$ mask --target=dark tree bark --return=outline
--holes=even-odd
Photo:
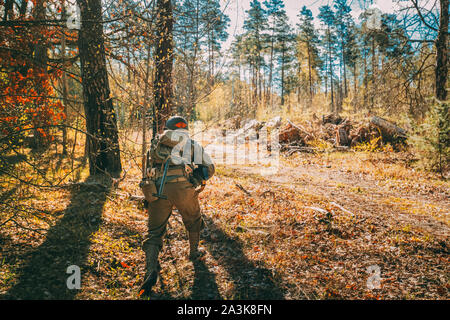
[[[66,115],[66,119],[64,121],[62,130],[63,138],[62,145],[63,149],[62,154],[67,156],[67,129],[66,125],[67,121],[67,117],[68,93],[68,86],[66,72],[66,66],[64,65],[61,78],[62,95],[64,107],[64,114]],[[63,30],[61,37],[61,57],[65,62],[66,56],[66,36]],[[65,0],[61,0],[61,6],[62,10],[61,14],[63,19],[67,19],[65,3]]]
[[[312,106],[313,94],[312,74],[312,70],[311,55],[311,48],[309,43],[307,43],[307,47],[308,63],[308,69],[309,87],[309,107],[311,107]]]
[[[285,65],[285,51],[283,48],[282,55],[281,73],[281,106],[284,106],[285,101],[284,94],[285,96],[284,79],[285,75],[284,71]]]
[[[110,90],[107,72],[103,31],[101,0],[77,0],[81,14],[81,27],[78,40],[84,100],[84,105],[86,120],[86,128],[88,133],[86,141],[88,147],[88,151],[90,174],[104,173],[107,172],[112,175],[117,176],[121,171],[120,152],[119,147],[117,121],[110,95]]]
[[[42,36],[42,32],[46,31],[46,27],[44,26],[35,29],[34,33],[35,33],[34,37],[38,40],[35,46],[34,51],[34,58],[37,66],[42,74],[47,74],[48,54],[48,49],[45,37]],[[47,140],[48,134],[48,128],[41,129],[45,131],[45,134],[39,131],[43,125],[39,118],[35,118],[33,120],[34,130],[33,128],[34,142],[33,147],[37,149],[48,147],[49,140]],[[33,18],[36,20],[46,20],[46,4],[47,0],[36,0],[35,6],[33,14]],[[35,87],[35,89],[38,95],[40,95],[46,90],[42,87],[42,83],[38,83]]]
[[[447,89],[446,85],[448,80],[448,36],[449,14],[449,0],[440,0],[440,21],[437,39],[436,40],[436,67],[435,72],[436,98],[439,102],[440,106],[438,107],[439,119],[438,125],[439,131],[439,135],[438,139],[439,145],[438,149],[439,155],[439,170],[442,176],[443,175],[445,163],[446,161],[448,164],[448,152],[447,157],[444,153],[445,147],[449,145],[450,139],[448,128],[449,112],[449,105],[447,101]]]
[[[441,101],[445,101],[447,98],[447,93],[446,84],[448,77],[448,50],[447,46],[448,40],[449,10],[449,0],[440,0],[440,22],[438,34],[436,41],[436,49],[437,53],[436,62],[435,76],[436,86],[436,98]]]
[[[28,4],[28,0],[22,0],[22,1],[19,8],[19,13],[20,17],[23,17],[25,15],[27,8]]]
[[[13,0],[6,0],[4,4],[4,12],[3,21],[7,21],[11,11],[12,11],[13,7]]]
[[[156,7],[157,11],[155,53],[155,60],[156,68],[154,80],[154,112],[155,120],[153,126],[153,133],[159,132],[163,131],[165,121],[171,114],[173,106],[173,88],[172,79],[173,57],[173,16],[171,0],[157,0]]]

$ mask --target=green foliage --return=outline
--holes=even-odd
[[[443,176],[449,173],[450,165],[450,127],[449,104],[450,103],[445,102],[441,103],[436,103],[427,114],[424,122],[415,128],[415,133],[410,139],[410,141],[419,154],[420,159],[419,166],[427,170],[430,170],[438,172]]]

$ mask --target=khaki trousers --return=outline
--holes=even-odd
[[[147,237],[144,241],[143,246],[144,251],[149,246],[158,246],[161,250],[163,243],[163,237],[166,231],[168,221],[174,206],[176,207],[181,215],[183,223],[188,232],[200,232],[204,225],[201,215],[200,207],[198,199],[198,194],[192,184],[186,180],[182,181],[176,182],[169,182],[165,184],[163,194],[169,199],[159,199],[149,203],[148,210],[149,215],[148,222],[148,233]]]

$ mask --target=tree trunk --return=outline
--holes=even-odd
[[[282,61],[281,70],[281,106],[284,106],[284,101],[285,103],[284,96],[284,71],[285,65],[284,67],[285,61],[285,52],[284,47],[282,53],[282,58],[281,63]]]
[[[343,56],[343,71],[344,87],[344,98],[347,98],[348,94],[347,78],[347,74],[346,67],[345,59]]]
[[[270,98],[271,110],[273,110],[273,97],[272,99],[273,91],[273,63],[274,45],[274,39],[273,30],[272,32],[271,39],[270,58],[270,62],[269,69],[270,67],[269,74],[269,90]]]
[[[117,123],[112,101],[110,95],[110,90],[106,65],[105,49],[103,35],[103,28],[101,0],[77,0],[81,14],[81,27],[78,40],[84,100],[84,105],[86,121],[86,128],[88,133],[87,138],[90,174],[94,174],[107,172],[113,175],[118,175],[122,169],[120,159],[120,152],[119,148]]]
[[[334,113],[335,111],[334,94],[333,75],[332,61],[331,46],[331,36],[329,28],[328,30],[328,43],[329,67],[330,84],[331,102],[331,112]]]
[[[13,5],[14,1],[12,0],[6,0],[4,4],[4,12],[3,21],[7,21],[10,14],[13,10]]]
[[[308,43],[307,45],[308,61],[308,65],[309,83],[309,88],[310,98],[309,96],[310,108],[312,105],[313,95],[312,78],[312,74],[311,57],[311,49]]]
[[[173,99],[172,75],[173,61],[173,21],[172,4],[170,0],[157,0],[156,6],[158,14],[156,23],[155,60],[156,69],[154,81],[154,94],[155,118],[153,130],[154,133],[163,131],[165,121],[170,117],[173,106],[172,98]]]
[[[28,0],[22,0],[19,8],[19,15],[21,18],[24,17],[27,9],[28,4]]]
[[[364,108],[365,108],[369,109],[367,105],[368,86],[368,77],[367,58],[367,52],[368,51],[364,50],[364,57],[363,61],[364,73],[363,83],[364,87],[363,104]]]
[[[46,40],[44,35],[47,30],[46,26],[42,26],[42,27],[36,30],[34,35],[35,39],[38,39],[34,49],[34,55],[37,66],[36,66],[40,71],[40,73],[47,75],[48,56]],[[43,124],[39,118],[33,118],[33,130],[34,140],[33,147],[37,149],[43,148],[48,146],[48,142],[47,138],[49,129],[47,128],[41,128]],[[47,0],[36,0],[33,16],[34,20],[46,20],[46,8],[45,4]],[[38,96],[41,96],[45,90],[42,86],[42,82],[38,82],[35,86],[35,89]]]
[[[144,94],[144,99],[142,109],[142,150],[141,148],[142,156],[142,170],[143,178],[145,178],[145,170],[144,172],[146,162],[147,142],[147,121],[148,109],[149,84],[150,70],[151,48],[148,44],[147,52],[146,71],[145,75]]]
[[[353,68],[354,83],[353,104],[354,110],[356,113],[357,109],[358,93],[357,87],[358,87],[357,67],[356,61],[355,60]]]
[[[371,81],[372,79],[371,92],[371,109],[375,108],[374,107],[375,101],[375,95],[377,91],[377,78],[376,80],[377,74],[376,54],[375,43],[375,38],[373,35],[372,40],[371,48],[372,54],[372,58],[371,62],[372,66],[371,65],[372,70]]]
[[[438,141],[439,163],[439,170],[443,176],[443,155],[446,159],[446,153],[441,150],[450,144],[450,138],[448,129],[449,111],[449,104],[447,101],[447,89],[446,84],[448,80],[448,35],[449,13],[449,0],[440,0],[440,22],[438,34],[436,41],[436,49],[437,53],[435,75],[436,89],[436,97],[439,103],[438,110],[439,118],[438,127],[439,131]]]
[[[437,53],[436,62],[435,76],[436,86],[436,98],[442,102],[447,99],[447,94],[446,83],[448,79],[448,50],[447,46],[448,40],[449,9],[449,0],[440,0],[440,22],[438,35],[436,41],[436,49]]]
[[[67,120],[67,115],[68,93],[67,81],[65,60],[66,58],[66,39],[65,30],[62,30],[61,49],[61,57],[63,60],[63,67],[61,81],[62,90],[62,94],[64,109],[63,111],[66,118],[64,120],[62,130],[63,137],[62,145],[63,149],[62,154],[67,156],[67,126],[66,128]],[[65,0],[61,0],[62,12],[62,19],[67,19],[66,13]]]

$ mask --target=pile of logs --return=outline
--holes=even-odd
[[[308,150],[311,142],[319,139],[328,142],[337,148],[350,148],[362,143],[375,142],[380,146],[384,143],[390,143],[395,148],[400,145],[405,143],[407,136],[407,132],[393,123],[385,119],[375,116],[364,122],[357,122],[349,119],[345,119],[333,114],[323,116],[323,117],[307,130],[300,125],[296,125],[288,120],[286,125],[281,128],[279,134],[279,141],[282,150],[291,150],[292,148],[300,150],[302,146],[304,150]]]
[[[364,143],[369,143],[373,146],[381,147],[384,144],[389,143],[395,149],[406,142],[407,134],[406,130],[387,120],[377,116],[373,116],[364,121],[357,121],[341,117],[335,114],[331,114],[320,117],[314,116],[312,122],[306,121],[302,124],[295,124],[289,120],[283,121],[281,117],[276,117],[266,122],[261,122],[254,119],[243,120],[240,116],[236,116],[226,121],[222,126],[222,134],[228,143],[244,143],[255,138],[258,139],[261,129],[265,127],[268,131],[277,133],[281,151],[292,152],[314,152],[317,142],[324,141],[331,145],[337,150],[348,149]]]

